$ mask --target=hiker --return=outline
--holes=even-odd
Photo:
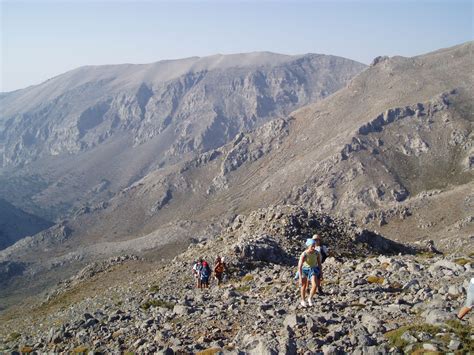
[[[458,320],[462,320],[466,314],[470,312],[472,310],[474,303],[474,278],[471,278],[470,282],[468,287],[466,300],[465,304],[460,310],[457,315]]]
[[[321,235],[315,234],[314,233],[313,238],[316,242],[316,245],[315,250],[320,254],[321,262],[321,274],[322,272],[322,265],[326,259],[329,255],[329,251],[328,247],[322,244],[322,240],[320,236]],[[322,291],[321,283],[322,277],[321,277],[317,279],[317,291],[319,294],[323,294],[323,289]]]
[[[192,271],[193,273],[193,275],[196,281],[196,286],[197,288],[201,288],[201,283],[200,272],[202,264],[203,259],[201,258],[194,263]]]
[[[298,265],[299,279],[301,287],[301,306],[306,308],[306,305],[312,306],[312,298],[316,292],[317,285],[318,279],[322,277],[321,266],[321,261],[320,254],[315,250],[316,245],[316,241],[312,238],[308,238],[305,243],[307,248],[300,256]],[[309,284],[309,280],[311,280],[312,284],[309,296],[306,303],[305,297],[306,295],[306,290]]]
[[[222,281],[223,275],[225,270],[225,266],[224,259],[218,256],[217,257],[215,261],[214,272],[214,276],[217,281],[217,285],[220,286]]]
[[[209,278],[211,275],[211,270],[209,264],[208,265],[207,261],[203,260],[201,264],[200,272],[200,276],[201,288],[209,288]]]

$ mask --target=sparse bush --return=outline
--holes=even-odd
[[[72,351],[73,354],[87,354],[88,352],[88,348],[85,346],[79,346],[75,348]]]
[[[140,307],[144,310],[148,310],[151,307],[161,307],[169,309],[173,309],[175,304],[171,302],[169,302],[157,299],[151,299],[153,300],[148,300],[143,303],[142,303]]]
[[[219,348],[210,348],[196,353],[196,355],[213,355],[221,352],[221,349]]]
[[[248,274],[244,276],[241,281],[244,282],[249,282],[254,280],[254,276],[250,274]]]
[[[240,286],[242,287],[237,287],[236,290],[238,292],[248,292],[250,290],[250,286]]]
[[[150,292],[155,293],[159,291],[159,286],[157,285],[152,285],[149,289]]]
[[[474,339],[472,339],[471,335],[474,334],[474,327],[471,325],[466,325],[457,320],[448,320],[446,323],[449,327],[451,331],[455,333],[460,339],[463,346],[462,349],[464,353],[474,353]]]
[[[426,324],[419,324],[404,326],[388,332],[384,335],[392,346],[402,349],[409,344],[400,337],[407,331],[413,334],[422,332],[427,333],[435,337],[446,347],[448,346],[449,342],[452,338],[449,334],[442,335],[447,329],[451,334],[454,333],[459,338],[462,346],[458,353],[472,353],[474,350],[474,340],[471,339],[471,335],[474,329],[472,326],[467,326],[456,320],[449,320],[445,323],[447,327],[442,327]],[[427,350],[420,349],[421,352],[414,351],[419,347],[415,344],[412,354],[419,353],[427,354]]]
[[[383,284],[385,278],[371,275],[367,277],[367,282],[371,284],[375,284],[373,283],[379,284]]]
[[[407,331],[411,333],[421,332],[425,332],[433,335],[434,336],[442,329],[439,327],[427,324],[415,325],[404,326],[394,330],[388,332],[384,335],[388,340],[392,346],[402,349],[409,344],[400,337]]]
[[[23,346],[19,348],[20,353],[23,354],[28,354],[33,352],[33,348],[29,346]]]
[[[11,332],[7,339],[7,342],[14,341],[21,337],[21,334],[16,332],[13,332],[12,334]]]
[[[471,262],[471,260],[464,258],[458,258],[454,260],[455,263],[459,265],[463,266],[470,262]]]
[[[430,259],[435,257],[436,255],[435,253],[431,252],[421,252],[416,254],[418,255],[417,256],[423,259]]]

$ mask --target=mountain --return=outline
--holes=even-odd
[[[313,54],[293,56],[264,52],[218,56],[196,57],[139,65],[132,64],[82,67],[51,79],[39,85],[5,94],[0,97],[0,166],[0,196],[27,211],[51,220],[57,220],[78,210],[110,198],[117,192],[154,170],[224,145],[239,133],[251,130],[277,117],[283,117],[296,108],[321,99],[340,89],[355,75],[364,69],[365,65],[341,57]]]
[[[118,250],[130,248],[133,239],[137,249],[145,249],[163,241],[190,237],[205,229],[224,225],[240,214],[273,204],[295,203],[329,213],[344,216],[394,238],[444,240],[444,245],[459,248],[469,244],[473,232],[472,209],[473,160],[472,139],[472,103],[473,77],[465,74],[472,72],[472,42],[413,58],[377,58],[371,67],[352,80],[347,87],[319,102],[305,107],[284,118],[275,119],[251,132],[239,134],[233,142],[191,160],[156,170],[122,191],[106,203],[86,211],[69,222],[75,238],[71,238],[71,246],[92,245],[100,241]]]
[[[42,230],[46,229],[52,226],[54,224],[36,216],[26,213],[23,211],[8,203],[8,202],[0,198],[0,250],[8,247],[26,236],[31,236],[36,234]]]
[[[168,163],[146,174],[106,201],[83,208],[69,219],[31,238],[27,238],[0,252],[0,263],[8,264],[21,261],[22,273],[28,280],[41,273],[54,277],[60,268],[77,268],[90,261],[121,253],[159,254],[163,248],[173,246],[175,251],[193,241],[217,235],[239,223],[241,216],[271,205],[294,204],[334,216],[339,216],[395,240],[426,242],[431,238],[443,251],[472,250],[473,220],[473,200],[472,99],[473,95],[472,56],[473,42],[411,58],[377,57],[370,67],[352,79],[347,86],[318,102],[301,108],[285,116],[275,118],[251,131],[238,133],[231,142],[172,164]]]

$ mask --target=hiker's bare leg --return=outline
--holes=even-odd
[[[465,306],[461,308],[457,316],[459,319],[463,319],[463,317],[473,308],[467,307],[465,307]]]
[[[318,279],[314,274],[311,279],[312,279],[311,286],[310,295],[309,293],[309,297],[311,300],[316,291],[318,281],[317,281]]]
[[[306,291],[308,284],[308,279],[306,278],[302,278],[301,287],[301,298],[303,302],[305,299]]]

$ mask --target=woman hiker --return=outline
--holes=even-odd
[[[310,237],[305,243],[307,248],[301,255],[299,259],[298,267],[299,279],[301,287],[301,306],[306,308],[307,304],[312,307],[312,298],[316,292],[316,290],[319,278],[322,277],[321,266],[321,261],[320,254],[315,250],[316,245],[316,241]],[[306,295],[306,290],[309,283],[309,279],[312,283],[310,293],[306,303],[305,297]]]

